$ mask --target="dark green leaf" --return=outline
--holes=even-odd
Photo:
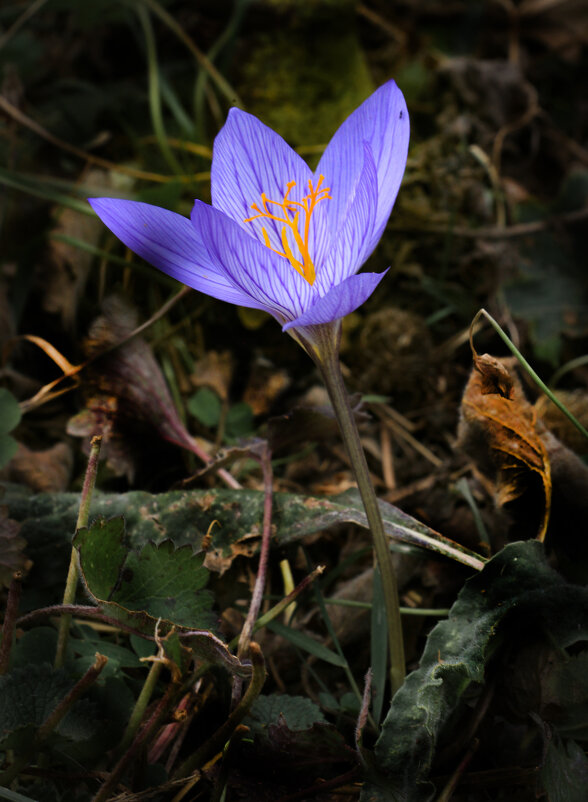
[[[8,464],[18,450],[18,443],[11,435],[0,433],[0,468],[1,468]]]
[[[47,663],[38,663],[16,668],[12,672],[0,678],[0,739],[2,740],[22,729],[36,728],[44,722],[71,689],[74,683],[64,670],[55,670]],[[58,725],[57,732],[67,738],[85,740],[91,736],[95,730],[95,715],[87,703],[82,700],[74,705]]]
[[[288,727],[292,731],[308,729],[317,722],[324,723],[325,719],[319,707],[309,699],[305,697],[282,694],[273,694],[271,695],[260,695],[253,704],[249,715],[254,721],[255,728],[266,728],[271,724],[277,724],[282,715]]]
[[[486,663],[501,641],[498,635],[507,640],[509,631],[517,644],[522,631],[534,630],[549,633],[549,637],[564,648],[588,636],[588,588],[568,585],[546,562],[542,545],[535,541],[510,544],[492,559],[480,573],[468,580],[452,608],[448,619],[438,624],[429,635],[419,668],[410,675],[394,697],[376,746],[377,766],[386,776],[365,786],[362,798],[371,802],[426,802],[433,798],[434,790],[428,777],[440,732],[459,705],[467,688],[474,683],[483,683]]]
[[[207,387],[201,387],[195,394],[190,397],[187,403],[187,407],[189,411],[200,423],[209,428],[213,428],[217,426],[219,422],[222,408],[221,402],[217,394]]]
[[[549,741],[541,774],[542,781],[550,802],[585,802],[588,785],[588,759],[584,752],[576,742],[571,740],[563,741],[556,736]]]
[[[243,550],[243,542],[261,534],[264,496],[263,491],[218,489],[214,490],[177,491],[156,495],[138,491],[118,495],[94,493],[90,516],[102,515],[108,517],[124,514],[130,542],[135,550],[149,541],[160,542],[169,537],[177,547],[190,543],[197,550],[212,521],[216,520],[221,524],[213,529],[213,551],[224,560],[230,560]],[[9,508],[11,517],[22,522],[21,535],[35,545],[30,555],[37,565],[43,565],[43,573],[36,578],[39,586],[46,584],[49,570],[59,560],[59,578],[67,567],[69,556],[68,536],[75,531],[80,496],[72,493],[31,495],[21,488],[9,486],[3,501]],[[295,541],[337,524],[351,522],[367,528],[367,521],[359,494],[353,489],[337,496],[324,498],[284,493],[275,493],[273,521],[276,539],[281,545]],[[430,549],[477,569],[482,567],[484,559],[439,534],[390,504],[379,501],[385,529],[391,539],[414,546]]]
[[[208,571],[202,566],[204,555],[195,555],[189,545],[175,550],[173,543],[168,540],[158,545],[147,543],[139,553],[125,548],[124,522],[122,518],[115,518],[108,521],[98,520],[89,528],[78,531],[74,542],[79,551],[81,570],[89,592],[98,603],[113,616],[140,626],[147,626],[152,632],[158,618],[189,629],[209,629],[214,626],[215,618],[211,611],[213,600],[212,595],[203,589],[208,580]]]
[[[18,401],[7,389],[0,387],[0,434],[5,434],[11,431],[17,426],[21,419],[21,413]]]
[[[241,402],[231,407],[228,412],[225,421],[225,433],[227,438],[233,440],[245,437],[251,434],[254,429],[253,413],[251,407],[246,402]]]

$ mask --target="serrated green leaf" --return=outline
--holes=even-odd
[[[326,761],[345,759],[345,745],[343,737],[332,724],[327,723],[320,709],[310,700],[304,697],[280,694],[260,696],[253,705],[246,722],[255,735],[258,746],[275,767],[283,765],[290,770],[294,763],[300,767],[309,762],[314,765],[322,758]]]
[[[272,724],[277,724],[282,715],[286,723],[290,731],[300,731],[308,729],[315,723],[325,723],[326,721],[319,707],[308,698],[299,696],[292,696],[285,694],[274,694],[270,695],[260,695],[255,701],[248,716],[253,720],[255,728],[266,728]]]
[[[89,592],[98,604],[116,618],[153,631],[159,618],[171,624],[192,629],[212,629],[216,619],[212,612],[213,596],[204,589],[210,573],[203,567],[204,554],[195,555],[191,547],[186,546],[176,549],[170,540],[157,545],[149,542],[138,552],[125,548],[124,519],[116,518],[108,521],[98,520],[89,528],[80,530],[73,541],[79,552],[81,571]]]
[[[507,622],[519,639],[520,627],[549,633],[549,638],[564,648],[588,636],[588,588],[567,585],[562,577],[547,564],[542,544],[532,541],[510,544],[486,564],[484,570],[466,582],[450,612],[448,620],[438,623],[429,635],[419,668],[410,675],[394,697],[375,749],[378,768],[382,773],[381,783],[368,782],[362,792],[362,799],[374,802],[427,802],[434,797],[434,789],[428,779],[438,739],[443,727],[458,707],[467,688],[474,683],[483,683],[486,663],[499,643],[498,632],[507,640]]]

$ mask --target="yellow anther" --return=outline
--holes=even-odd
[[[273,247],[266,229],[262,227],[262,235],[266,246],[275,253],[287,259],[294,268],[312,285],[316,277],[315,268],[310,256],[309,247],[310,222],[314,210],[320,201],[330,198],[329,188],[320,188],[325,176],[320,175],[315,189],[310,178],[308,182],[309,193],[299,201],[290,200],[289,195],[292,189],[296,186],[296,182],[291,181],[286,184],[286,191],[281,202],[268,199],[265,193],[261,193],[261,209],[257,203],[251,205],[251,209],[257,213],[243,221],[248,222],[261,218],[266,218],[284,224],[281,230],[281,240],[283,248],[283,252]],[[296,258],[288,238],[288,229],[292,234],[300,258]],[[268,207],[270,203],[276,206],[281,210],[282,216],[277,213],[273,213]],[[301,213],[303,217],[303,231],[300,233],[299,224]]]

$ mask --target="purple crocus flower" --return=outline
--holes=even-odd
[[[385,273],[357,273],[380,239],[396,197],[406,164],[409,135],[409,119],[403,96],[393,80],[383,85],[346,119],[330,141],[314,173],[281,137],[250,114],[234,108],[215,140],[211,177],[212,206],[196,199],[190,220],[170,211],[144,203],[100,197],[89,202],[106,226],[135,253],[174,278],[199,291],[228,302],[269,312],[289,333],[316,356],[319,343],[339,331],[339,320],[359,307],[372,294]]]

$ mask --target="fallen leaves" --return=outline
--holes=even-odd
[[[495,476],[497,502],[502,505],[521,497],[529,486],[533,474],[539,477],[544,493],[544,506],[541,512],[537,538],[543,540],[548,526],[552,491],[551,471],[549,456],[541,435],[543,427],[534,408],[525,398],[520,384],[507,367],[508,360],[501,361],[486,354],[481,356],[474,354],[474,366],[462,400],[459,433],[460,446],[473,457],[483,473]]]

